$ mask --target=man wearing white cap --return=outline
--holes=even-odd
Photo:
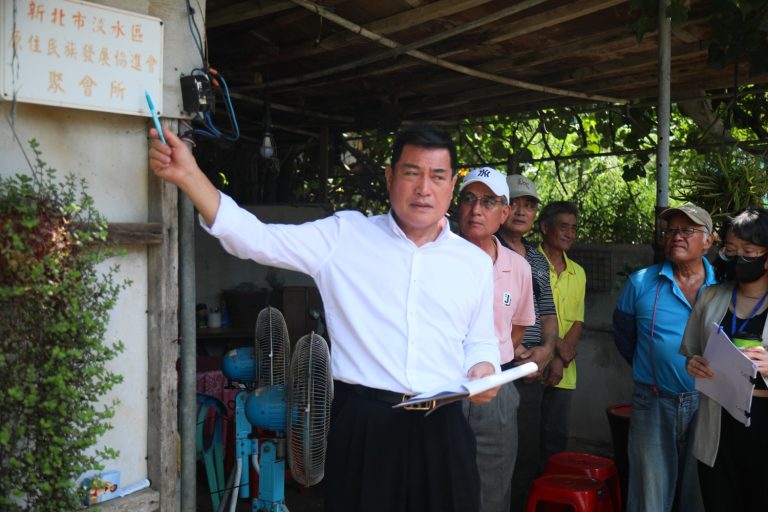
[[[685,357],[678,352],[687,322],[697,297],[706,286],[717,284],[713,269],[704,255],[713,243],[713,227],[710,215],[697,205],[688,204],[675,208],[667,208],[658,217],[664,224],[662,232],[666,261],[640,270],[630,275],[617,302],[613,317],[614,340],[619,351],[631,366],[634,384],[628,446],[629,466],[627,508],[628,512],[681,510],[695,512],[703,510],[696,461],[691,452],[693,431],[692,426],[699,404],[699,395],[695,388],[694,379],[685,370]]]
[[[493,261],[494,284],[493,299],[495,333],[499,341],[501,368],[506,369],[512,366],[515,347],[521,343],[526,327],[535,324],[530,264],[523,257],[503,246],[494,235],[509,215],[508,195],[509,191],[505,176],[496,169],[484,167],[471,170],[465,177],[459,191],[459,228],[462,236],[485,251]],[[464,403],[464,409],[476,437],[477,449],[476,457],[481,483],[481,512],[508,512],[510,507],[511,485],[517,450],[517,411],[519,396],[515,385],[504,385],[495,400],[486,404]]]

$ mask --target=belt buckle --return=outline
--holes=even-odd
[[[437,400],[431,400],[429,401],[407,405],[403,406],[403,409],[409,411],[421,411],[423,412],[430,411],[436,407]],[[407,400],[413,396],[404,394],[401,401]]]

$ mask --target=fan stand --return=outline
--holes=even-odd
[[[242,470],[240,474],[239,489],[239,498],[246,499],[251,498],[250,481],[250,464],[259,465],[258,498],[252,499],[252,512],[284,512],[288,510],[285,501],[285,439],[277,437],[271,438],[257,438],[252,435],[253,427],[246,417],[245,408],[249,394],[246,390],[237,394],[235,401],[236,457],[241,463]]]
[[[263,439],[259,450],[260,454],[259,458],[261,469],[259,476],[259,490],[258,499],[253,501],[253,512],[282,512],[287,510],[285,503],[285,460],[284,456],[285,446],[285,440],[277,438]],[[281,451],[283,455],[279,456]]]

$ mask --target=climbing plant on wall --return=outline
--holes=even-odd
[[[99,437],[109,429],[117,402],[108,398],[108,393],[122,378],[106,366],[123,348],[122,342],[109,343],[104,339],[110,314],[120,291],[129,283],[116,281],[117,267],[103,268],[102,263],[114,253],[106,241],[106,222],[96,210],[83,182],[70,175],[62,182],[56,181],[56,172],[43,162],[37,143],[30,141],[35,157],[31,175],[20,174],[0,179],[0,344],[0,403],[3,407],[3,419],[0,423],[0,511],[70,511],[82,508],[83,492],[75,487],[77,477],[86,470],[102,469],[101,462],[118,454],[108,447],[98,447]]]

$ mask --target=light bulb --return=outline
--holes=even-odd
[[[266,159],[273,157],[275,153],[275,145],[274,140],[270,132],[265,132],[263,139],[262,144],[259,150],[261,156]]]

